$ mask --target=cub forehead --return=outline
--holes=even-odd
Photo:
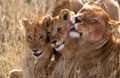
[[[42,22],[43,20],[41,18],[40,20],[36,20],[31,22],[31,24],[29,24],[28,28],[26,28],[27,33],[28,32],[35,33],[41,33],[41,32],[45,33],[45,29],[43,23]]]

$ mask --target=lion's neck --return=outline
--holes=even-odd
[[[102,55],[103,51],[103,47],[107,44],[110,39],[111,38],[107,37],[105,38],[104,38],[98,41],[92,42],[87,41],[79,39],[78,44],[79,48],[78,46],[77,51],[78,54],[76,54],[84,58],[94,58],[99,56]]]
[[[65,46],[61,53],[62,53],[62,56],[66,58],[69,58],[73,57],[72,54],[73,56],[73,52],[74,54],[78,46],[78,39],[77,38],[75,39],[69,37],[66,42],[65,45]]]
[[[102,54],[104,45],[107,44],[108,40],[109,42],[109,37],[108,39],[107,37],[99,41],[93,42],[89,42],[85,41],[80,38],[73,39],[69,38],[68,41],[67,41],[65,46],[66,46],[63,51],[62,53],[64,53],[62,55],[67,58],[73,58],[79,56],[77,57],[93,58],[98,56]]]

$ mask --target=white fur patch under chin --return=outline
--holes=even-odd
[[[55,48],[56,51],[60,51],[64,48],[64,44],[61,45],[57,48]]]
[[[53,47],[55,47],[55,45],[53,44],[50,45]]]
[[[75,31],[71,31],[69,34],[70,37],[72,38],[76,38],[80,37],[80,34],[79,33]]]

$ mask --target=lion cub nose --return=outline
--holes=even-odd
[[[52,41],[52,43],[54,44],[58,41],[56,40]]]
[[[77,17],[75,17],[75,23],[77,23],[82,22],[81,18]]]
[[[38,50],[31,50],[36,53]]]

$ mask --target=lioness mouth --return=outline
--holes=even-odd
[[[72,23],[71,22],[69,29],[69,33],[73,33],[71,34],[74,35],[79,34],[80,37],[82,34],[82,32],[78,32],[75,28],[74,24]]]
[[[74,24],[72,23],[70,23],[69,31],[71,32],[72,31],[76,31],[77,32],[77,30],[75,28]]]

